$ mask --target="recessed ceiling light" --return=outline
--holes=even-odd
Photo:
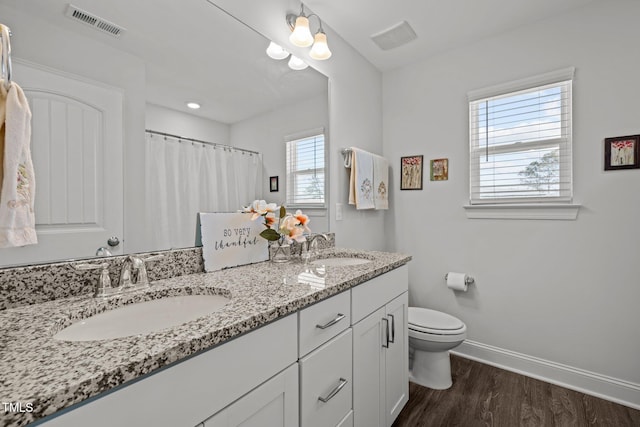
[[[191,109],[199,109],[201,107],[200,104],[199,104],[195,102],[187,102],[187,107]]]

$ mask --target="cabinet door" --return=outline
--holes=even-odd
[[[354,427],[371,427],[384,426],[386,422],[385,373],[385,346],[387,341],[386,332],[386,309],[382,307],[353,326],[353,397]]]
[[[408,327],[407,323],[408,305],[408,293],[406,292],[386,305],[386,316],[389,320],[390,326],[390,340],[389,347],[385,349],[386,391],[386,426],[390,426],[396,418],[408,400]]]
[[[202,425],[206,427],[296,427],[298,423],[298,364],[295,363],[284,371],[241,398],[217,414],[206,420]]]

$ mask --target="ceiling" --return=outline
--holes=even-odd
[[[327,78],[311,68],[300,71],[289,70],[286,60],[277,61],[267,57],[265,51],[270,41],[205,0],[178,1],[174,0],[2,0],[3,4],[22,12],[31,18],[42,19],[66,31],[90,38],[137,56],[146,63],[147,102],[230,124],[327,92]],[[126,29],[118,39],[65,16],[66,6],[70,2],[75,6]],[[186,101],[196,101],[202,105],[201,110],[187,110]],[[40,31],[35,20],[29,31]],[[13,38],[20,38],[19,30],[15,27]],[[11,27],[5,15],[0,21]],[[20,51],[13,49],[13,55],[20,58]]]
[[[16,9],[31,17],[42,19],[61,28],[98,41],[142,58],[146,65],[148,102],[206,117],[224,123],[231,124],[295,102],[327,92],[327,79],[311,67],[303,71],[291,71],[285,61],[275,61],[264,55],[268,40],[215,6],[215,0],[193,0],[185,1],[165,0],[2,0],[2,4]],[[320,16],[326,26],[330,27],[381,71],[391,70],[460,46],[585,5],[595,0],[363,0],[306,0],[305,5]],[[64,13],[70,1],[76,6],[125,28],[126,32],[119,38],[104,34],[66,17]],[[401,22],[406,20],[416,32],[417,39],[395,49],[382,51],[369,37]],[[192,100],[200,103],[202,108],[196,111],[186,110],[185,103]],[[312,31],[317,25],[312,18]]]
[[[433,55],[468,44],[478,39],[492,36],[590,3],[595,0],[392,0],[305,0],[304,4],[321,17],[321,19],[381,71],[386,71],[409,64]],[[370,36],[386,30],[403,21],[408,21],[418,37],[405,45],[392,50],[383,51],[374,44]],[[312,17],[311,26],[316,21]]]

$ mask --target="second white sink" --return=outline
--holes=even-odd
[[[54,339],[66,341],[89,341],[118,338],[141,334],[146,334],[170,327],[182,324],[214,312],[223,307],[231,299],[218,295],[182,295],[131,304],[107,311],[76,322],[55,334]]]

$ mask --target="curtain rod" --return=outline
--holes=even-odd
[[[211,142],[197,139],[190,138],[172,134],[146,129],[145,132],[148,133],[168,137],[176,139],[211,145],[215,147],[219,147],[228,148],[232,150],[254,154],[262,154],[259,152],[255,151],[236,147],[224,144]]]

